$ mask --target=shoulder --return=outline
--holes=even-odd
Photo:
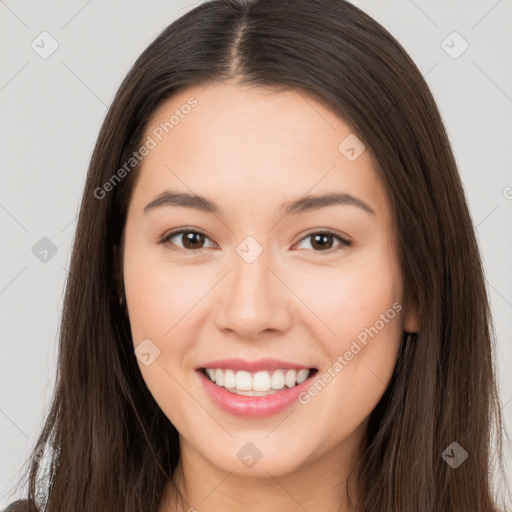
[[[38,512],[39,508],[28,500],[19,500],[7,505],[9,506],[0,512]]]

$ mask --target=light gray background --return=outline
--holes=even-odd
[[[1,112],[0,137],[2,169],[0,195],[1,251],[0,304],[2,321],[0,327],[0,508],[16,498],[7,495],[39,433],[55,381],[58,333],[65,282],[77,214],[90,155],[108,106],[133,61],[164,27],[200,2],[182,1],[39,1],[0,0],[0,104]],[[401,0],[353,1],[382,24],[403,44],[426,78],[441,110],[457,159],[479,239],[498,338],[499,384],[509,436],[512,428],[512,98],[512,2],[508,0],[453,1]],[[51,56],[44,60],[30,46],[43,30],[49,32],[60,46]],[[448,55],[441,43],[455,30],[469,43],[469,48],[456,59]],[[58,252],[44,264],[32,253],[33,246],[44,236],[54,243]],[[452,53],[461,48],[461,41],[451,37],[445,43]],[[507,443],[508,473],[512,476],[510,447]]]

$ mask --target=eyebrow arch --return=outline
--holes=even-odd
[[[284,215],[293,215],[334,205],[349,205],[358,207],[370,214],[376,215],[375,211],[366,203],[358,198],[346,193],[330,193],[325,195],[306,196],[292,202],[282,204],[280,209],[284,209]],[[144,213],[163,206],[177,206],[191,208],[208,213],[221,214],[220,207],[210,200],[202,196],[194,194],[176,192],[165,190],[144,207]]]

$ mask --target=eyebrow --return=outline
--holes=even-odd
[[[334,205],[349,205],[357,207],[372,215],[376,215],[375,211],[366,203],[358,198],[346,193],[330,193],[326,194],[313,196],[313,195],[306,196],[292,202],[282,204],[280,209],[284,209],[284,215],[292,215],[315,210]],[[211,200],[199,195],[165,190],[144,207],[144,214],[157,208],[174,206],[190,208],[209,213],[222,214],[220,207]]]

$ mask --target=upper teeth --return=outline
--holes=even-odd
[[[270,392],[271,393],[284,388],[285,385],[290,388],[305,381],[310,374],[310,369],[273,370],[272,375],[267,371],[260,371],[252,373],[247,371],[236,371],[229,369],[218,369],[207,368],[206,372],[210,379],[217,384],[217,385],[236,392],[240,391],[255,392]]]

